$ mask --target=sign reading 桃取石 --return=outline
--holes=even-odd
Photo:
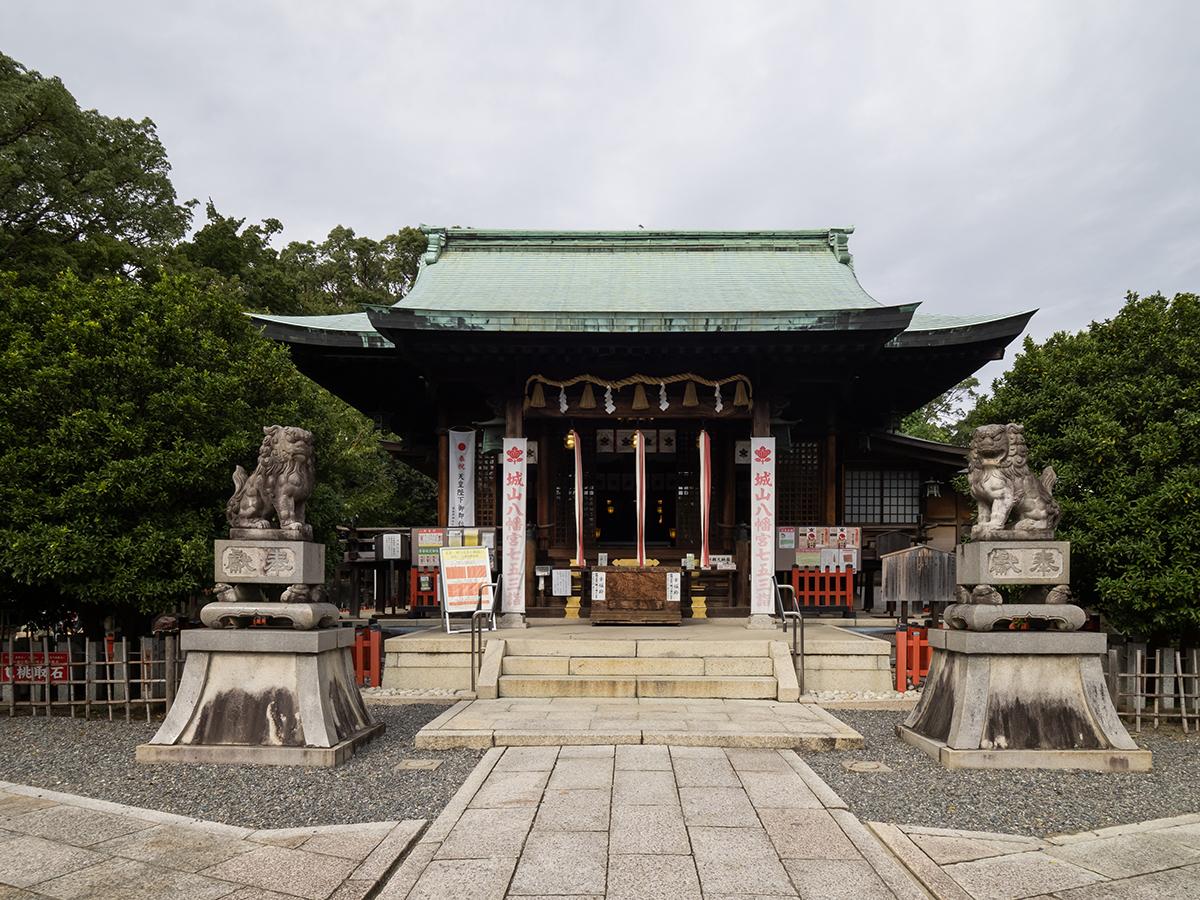
[[[443,609],[448,613],[476,611],[482,599],[482,608],[489,609],[492,602],[490,587],[491,581],[491,570],[487,547],[440,547],[439,554],[439,564]]]
[[[751,441],[750,466],[751,488],[751,569],[750,578],[752,615],[770,615],[775,605],[771,578],[774,574],[775,512],[775,440],[771,437],[754,437]]]
[[[452,527],[475,526],[475,431],[452,431],[448,432],[450,485],[448,507],[448,525]]]
[[[502,611],[522,614],[525,610],[525,558],[527,445],[524,438],[505,438],[503,444],[503,474],[501,515],[502,527]]]
[[[66,683],[69,660],[68,652],[51,652],[47,663],[47,654],[40,652],[35,653],[21,652],[0,652],[0,683],[25,682],[46,684],[47,678],[51,684]]]
[[[606,601],[606,573],[602,571],[593,570],[591,574],[591,601]]]

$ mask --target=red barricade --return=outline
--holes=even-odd
[[[437,611],[439,607],[438,594],[438,588],[439,568],[420,569],[414,565],[410,571],[409,599],[410,607],[410,612],[429,609]]]
[[[899,625],[896,632],[896,691],[901,692],[908,690],[911,682],[911,687],[919,687],[928,674],[932,653],[928,640],[928,628],[924,627]]]
[[[844,570],[826,570],[814,568],[803,568],[792,566],[792,584],[801,612],[812,611],[820,612],[829,611],[852,611],[854,606],[854,568],[848,567]]]
[[[382,633],[379,626],[356,627],[355,638],[352,653],[357,684],[366,687],[381,687],[381,670],[383,653]]]

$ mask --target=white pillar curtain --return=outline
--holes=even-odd
[[[635,432],[635,474],[636,508],[637,521],[636,526],[636,557],[638,566],[644,566],[646,562],[645,528],[646,516],[646,471],[645,440],[642,432],[639,430]]]
[[[702,569],[707,569],[710,565],[710,521],[711,499],[711,440],[706,430],[701,430],[699,438],[700,472],[701,547],[699,564]]]

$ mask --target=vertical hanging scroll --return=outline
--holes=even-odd
[[[642,433],[639,429],[634,436],[636,507],[636,555],[638,567],[645,566],[646,562],[645,529],[646,515],[646,475],[645,440]]]
[[[503,445],[503,492],[502,605],[502,612],[524,613],[525,607],[526,482],[527,444],[525,438],[505,438]]]
[[[450,430],[448,434],[450,485],[450,495],[448,501],[448,527],[473,527],[475,523],[475,473],[476,463],[475,442],[476,438],[474,430],[464,431]]]
[[[701,569],[707,569],[710,565],[710,520],[711,498],[711,439],[706,430],[701,430],[699,437],[700,473],[700,487],[701,541],[700,564]]]
[[[750,473],[751,477],[751,613],[769,615],[773,613],[774,599],[771,579],[774,573],[775,481],[775,439],[771,437],[754,437],[751,441]]]
[[[571,435],[574,451],[574,502],[576,541],[575,564],[580,567],[584,567],[586,563],[584,555],[584,526],[583,503],[584,491],[583,487],[582,442],[578,433],[572,428]]]

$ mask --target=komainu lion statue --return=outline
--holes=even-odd
[[[305,505],[312,492],[315,481],[315,466],[312,433],[299,427],[273,425],[262,428],[265,436],[260,446],[257,465],[249,476],[239,464],[233,475],[235,491],[227,504],[226,513],[231,528],[263,530],[272,528],[271,514],[277,515],[280,530],[293,539],[311,539],[311,527],[305,523]]]
[[[1038,478],[1032,474],[1027,463],[1028,451],[1022,426],[1016,424],[979,426],[973,433],[968,454],[968,479],[971,492],[978,504],[977,522],[972,531],[972,538],[986,538],[1004,530],[1010,518],[1015,514],[1016,520],[1012,530],[1022,536],[1052,538],[1061,517],[1061,509],[1051,494],[1057,478],[1052,467],[1047,467]]]

